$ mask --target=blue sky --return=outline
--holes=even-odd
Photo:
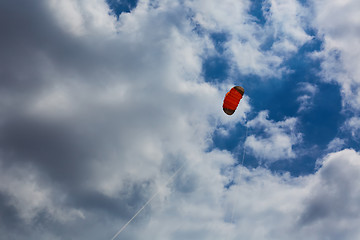
[[[107,0],[109,7],[113,13],[113,14],[118,16],[122,13],[125,12],[129,12],[136,7],[138,1],[136,0],[124,0],[120,1],[116,0]]]
[[[214,0],[88,0],[19,1],[3,0],[0,4],[0,64],[0,234],[5,239],[113,239],[173,239],[247,239],[252,240],[281,239],[358,239],[360,216],[360,85],[359,4],[357,0],[286,0],[226,0],[221,2]],[[221,110],[224,95],[235,85],[243,86],[246,92],[234,115],[228,116]],[[149,203],[124,230],[115,235],[150,198]]]
[[[308,28],[307,32],[313,39],[299,48],[297,52],[288,58],[281,64],[291,72],[274,79],[263,79],[255,75],[242,75],[240,71],[233,84],[243,85],[246,90],[246,94],[250,96],[253,109],[251,115],[265,109],[269,110],[269,117],[277,122],[287,117],[296,117],[300,118],[299,127],[303,135],[303,141],[297,147],[301,151],[308,149],[307,153],[299,156],[293,161],[284,160],[279,163],[271,164],[268,168],[275,171],[287,171],[296,176],[315,172],[315,160],[326,153],[328,143],[341,134],[340,129],[346,120],[346,114],[341,111],[341,104],[340,87],[335,84],[323,83],[319,74],[321,70],[320,60],[309,57],[312,52],[321,50],[323,41],[320,36],[316,36],[316,29]],[[210,35],[218,55],[204,59],[203,72],[205,81],[218,83],[226,80],[229,75],[229,61],[227,56],[222,56],[224,51],[223,47],[227,40],[229,34],[215,32]],[[246,128],[239,124],[229,136],[223,137],[215,132],[213,147],[232,151],[239,145],[243,145],[246,132]],[[297,99],[305,92],[300,89],[302,84],[311,84],[317,87],[317,92],[311,101],[311,108],[305,111],[299,111],[301,102]],[[253,20],[260,25],[266,24],[263,13],[263,1],[252,1],[249,13],[257,19]],[[262,163],[248,155],[249,160],[244,164],[255,167]],[[263,49],[269,49],[276,39],[270,38],[263,45]],[[355,141],[347,145],[352,148],[358,147]],[[242,160],[243,150],[236,155],[238,159]]]

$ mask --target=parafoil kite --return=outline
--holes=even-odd
[[[230,91],[226,93],[223,103],[223,110],[226,114],[231,115],[234,113],[240,101],[240,100],[244,94],[244,88],[240,86],[234,86]]]

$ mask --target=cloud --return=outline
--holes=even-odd
[[[2,1],[1,6],[1,22],[5,37],[0,39],[3,53],[0,57],[1,91],[0,143],[1,161],[1,208],[7,218],[16,222],[15,227],[24,231],[9,230],[12,239],[47,239],[66,238],[93,239],[108,236],[142,204],[181,163],[201,161],[216,125],[209,121],[209,116],[216,122],[227,124],[229,120],[223,116],[221,106],[224,93],[201,79],[201,55],[207,40],[198,38],[181,5],[163,2],[161,8],[153,8],[145,2],[140,3],[131,13],[121,15],[118,22],[114,23],[116,18],[107,14],[108,9],[103,1],[90,1],[85,5],[80,1],[40,1],[30,4],[25,1],[23,7],[30,11],[24,11],[11,1]],[[73,232],[73,228],[92,229],[79,235]],[[240,109],[237,113],[244,116],[244,112]],[[183,191],[189,187],[184,183]],[[218,170],[214,167],[210,172]]]
[[[344,127],[350,131],[353,138],[357,139],[359,135],[360,129],[360,118],[356,117],[351,117],[353,118],[348,119],[345,123]]]
[[[250,150],[253,155],[262,160],[268,162],[272,162],[277,161],[283,159],[288,159],[295,158],[296,154],[293,150],[293,146],[301,142],[301,134],[296,131],[297,118],[289,118],[279,122],[275,122],[271,120],[268,120],[268,111],[261,111],[256,118],[248,122],[248,126],[251,129],[263,131],[263,134],[259,133],[257,137],[256,133],[246,138],[245,145]]]
[[[64,209],[62,205],[62,199],[51,199],[58,194],[55,189],[45,183],[39,184],[40,179],[38,179],[41,174],[36,172],[36,169],[29,166],[20,168],[15,166],[7,167],[2,164],[1,167],[1,182],[0,189],[12,200],[8,200],[8,204],[12,207],[17,210],[18,217],[22,219],[27,223],[31,223],[38,213],[39,210],[46,210],[52,218],[58,221],[63,222],[80,218],[84,218],[82,212],[73,208]]]
[[[63,1],[55,0],[51,0],[46,3],[52,12],[53,12],[58,24],[62,27],[63,30],[68,32],[73,35],[78,36],[90,34],[100,34],[104,36],[108,35],[113,33],[116,28],[116,20],[109,14],[109,8],[105,1],[93,0],[87,4],[81,1],[73,1],[67,0]]]
[[[310,239],[327,234],[342,239],[353,239],[359,236],[356,216],[350,214],[351,208],[357,211],[358,185],[358,152],[346,150],[328,155],[317,174],[296,178],[288,174],[278,175],[264,168],[248,169],[241,166],[233,168],[236,161],[230,152],[216,149],[209,151],[211,136],[220,126],[229,128],[244,120],[251,108],[249,96],[243,98],[237,111],[239,118],[229,118],[222,113],[221,103],[229,84],[212,85],[202,79],[202,61],[213,47],[207,35],[198,34],[194,29],[194,20],[210,32],[229,31],[232,37],[227,44],[227,53],[240,71],[265,77],[277,75],[282,71],[281,61],[308,40],[300,23],[303,7],[293,0],[288,4],[278,1],[269,2],[268,26],[265,30],[248,15],[249,2],[225,1],[216,12],[215,1],[158,1],[156,5],[149,1],[142,1],[130,12],[120,14],[119,19],[112,15],[105,2],[100,0],[82,1],[5,1],[0,2],[0,26],[2,30],[0,64],[0,232],[5,239],[110,239],[154,193],[160,190],[159,195],[122,234],[123,239],[144,239],[150,236],[156,239],[223,239],[225,235],[232,239]],[[248,126],[257,132],[246,139],[249,149],[262,160],[270,162],[297,156],[293,148],[302,139],[296,128],[297,118],[290,118],[277,122],[268,119],[267,112],[261,112]],[[261,50],[265,39],[262,35],[268,29],[276,29],[280,40],[269,50]],[[326,233],[326,223],[332,226],[337,215],[348,225],[336,226]],[[323,183],[335,192],[344,193],[340,198],[321,190]],[[185,166],[173,182],[166,184],[170,176],[181,166]],[[313,214],[322,196],[326,196],[325,206]],[[339,184],[329,184],[334,167]],[[339,199],[349,204],[335,211],[330,207],[337,206]],[[283,20],[288,18],[290,22],[282,26]],[[354,181],[347,181],[351,175]]]
[[[276,40],[272,48],[275,53],[281,53],[286,55],[290,53],[296,52],[301,46],[313,38],[307,34],[305,30],[307,25],[306,18],[307,20],[307,8],[297,1],[268,0],[264,2],[263,9],[264,14],[267,21],[267,28],[268,34],[273,34],[273,36]]]
[[[359,187],[360,155],[350,148],[339,152],[331,153],[321,160],[322,165],[316,173],[301,177],[294,178],[288,174],[276,175],[263,168],[247,169],[239,166],[228,177],[233,179],[233,184],[228,188],[218,188],[219,175],[207,168],[193,168],[189,171],[197,176],[191,180],[193,191],[175,192],[160,204],[153,204],[151,218],[144,220],[141,231],[137,231],[136,226],[129,229],[137,240],[150,235],[160,239],[182,239],[186,237],[190,239],[217,239],[221,238],[236,239],[242,238],[251,239],[316,239],[320,236],[330,239],[356,239],[360,234],[357,224],[359,208],[358,203],[360,195]],[[224,158],[221,152],[211,156]],[[201,181],[208,181],[204,186]],[[132,236],[125,233],[123,237]]]
[[[341,150],[345,145],[345,140],[343,139],[337,138],[335,138],[328,144],[327,149],[329,152],[333,152]]]
[[[106,4],[102,1],[91,1],[84,5],[80,2],[38,1],[30,6],[24,5],[30,11],[18,12],[18,4],[4,1],[1,9],[2,24],[16,22],[24,25],[25,30],[8,25],[0,44],[15,51],[6,51],[1,56],[1,62],[6,62],[1,68],[1,131],[0,139],[2,168],[8,165],[13,169],[18,169],[24,177],[16,180],[11,174],[2,174],[1,193],[10,198],[8,205],[16,210],[15,215],[31,227],[43,215],[51,219],[49,223],[66,229],[68,222],[84,221],[91,224],[93,212],[105,212],[120,219],[127,218],[132,210],[136,209],[161,180],[170,174],[174,164],[187,159],[189,154],[206,146],[207,136],[213,127],[207,122],[208,111],[212,112],[220,118],[222,97],[216,88],[202,82],[191,81],[201,73],[200,46],[201,40],[196,38],[187,22],[182,19],[182,10],[175,6],[173,10],[180,13],[168,12],[164,9],[153,9],[146,13],[147,4],[140,4],[133,14],[121,17],[121,25],[117,32],[113,28],[103,29],[101,23],[111,27],[115,19],[107,15]],[[159,31],[148,30],[157,23],[160,27]],[[64,223],[63,219],[68,215],[74,218]],[[127,30],[137,26],[138,32]],[[188,41],[187,36],[193,36],[193,41]],[[35,239],[40,236],[35,233],[31,237]],[[167,23],[174,16],[178,18]],[[174,23],[178,24],[177,28],[172,27]],[[178,158],[182,153],[184,159]]]
[[[309,83],[299,83],[299,87],[298,91],[299,91],[304,93],[304,95],[298,97],[297,100],[300,104],[300,106],[298,110],[298,112],[301,112],[309,110],[312,107],[313,103],[313,99],[317,92],[318,92],[318,88],[316,85]]]
[[[194,16],[193,19],[198,24],[207,32],[213,33],[221,32],[229,35],[228,41],[224,45],[226,57],[231,60],[233,70],[235,75],[239,72],[243,74],[255,74],[264,78],[273,77],[279,77],[282,73],[290,71],[281,64],[287,57],[294,53],[305,43],[311,39],[304,30],[305,8],[296,1],[265,1],[262,10],[266,20],[265,28],[258,24],[254,16],[248,14],[252,3],[251,1],[236,1],[229,0],[223,1],[220,6],[217,1],[189,1],[185,4],[192,10]]]
[[[318,31],[318,36],[324,40],[323,49],[315,55],[322,60],[321,66],[323,71],[321,75],[324,81],[333,81],[339,84],[342,88],[343,102],[344,106],[349,107],[354,110],[358,111],[360,104],[359,87],[360,71],[357,65],[359,61],[360,45],[358,40],[360,36],[359,30],[358,11],[359,7],[359,2],[355,0],[345,1],[330,1],[323,0],[319,1],[310,1],[314,10],[314,18],[312,24]]]
[[[359,221],[359,217],[356,213],[360,210],[358,205],[354,203],[359,202],[360,194],[359,183],[360,179],[358,174],[360,169],[360,154],[351,149],[346,149],[342,151],[330,154],[323,159],[322,167],[314,177],[310,191],[308,196],[305,200],[305,208],[300,218],[300,223],[302,224],[305,231],[309,231],[309,234],[316,232],[321,232],[323,236],[332,239],[341,238],[348,239],[357,238],[360,233],[354,226],[355,222]]]

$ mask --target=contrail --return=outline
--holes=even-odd
[[[161,189],[161,187],[146,203],[142,206],[128,222],[115,234],[111,240],[115,240],[118,236],[132,221],[132,220],[136,218],[136,217],[149,203],[160,193]],[[184,163],[167,181],[165,186],[170,182],[171,182],[184,166]]]

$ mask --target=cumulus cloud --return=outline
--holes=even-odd
[[[192,168],[191,173],[197,172],[197,178],[191,178],[194,188],[190,191],[176,192],[161,204],[156,204],[153,208],[152,217],[146,220],[146,227],[136,233],[136,239],[140,239],[144,236],[154,236],[158,239],[217,239],[221,238],[234,239],[244,238],[249,239],[317,239],[322,236],[331,239],[357,239],[360,233],[357,225],[359,208],[358,203],[360,196],[359,180],[360,164],[360,154],[351,149],[347,149],[342,151],[329,154],[321,160],[321,167],[316,173],[307,176],[294,178],[288,174],[276,175],[263,168],[247,169],[240,166],[234,169],[234,173],[226,176],[233,179],[233,184],[228,189],[222,188],[217,188],[213,178],[219,174],[208,176],[210,169]],[[212,156],[224,158],[222,154],[217,153]],[[206,185],[202,185],[201,181],[211,181]],[[136,231],[136,226],[130,230]],[[124,237],[131,236],[125,234]]]
[[[187,154],[204,147],[211,127],[206,118],[208,111],[218,114],[222,97],[217,89],[201,81],[193,81],[193,77],[199,75],[201,70],[199,39],[194,35],[186,21],[181,21],[182,9],[174,5],[172,13],[160,8],[145,12],[148,6],[143,2],[131,15],[121,17],[118,29],[103,29],[101,25],[113,26],[115,18],[107,14],[106,4],[102,1],[90,1],[84,6],[81,1],[53,2],[39,1],[28,6],[25,2],[23,7],[30,10],[25,12],[11,1],[4,1],[1,8],[2,24],[16,22],[23,26],[26,31],[15,26],[6,26],[1,45],[8,49],[1,56],[1,109],[1,133],[0,140],[2,156],[2,167],[10,164],[13,169],[23,169],[20,173],[34,177],[15,180],[11,174],[2,175],[1,192],[11,199],[11,205],[18,217],[32,223],[43,213],[59,225],[66,214],[89,221],[92,211],[110,211],[120,218],[126,218],[131,211],[137,207],[157,183],[170,174],[175,163],[187,161]],[[149,26],[160,25],[161,31],[150,31]],[[25,191],[18,187],[23,180]],[[137,32],[127,31],[133,27],[137,28]],[[66,21],[74,17],[80,21]],[[193,37],[193,41],[188,41],[186,36]],[[49,186],[41,187],[47,181]],[[31,165],[30,170],[24,166]],[[178,28],[171,27],[176,23]]]
[[[293,146],[297,144],[301,141],[301,134],[297,132],[296,126],[297,122],[297,118],[289,118],[279,122],[275,122],[271,120],[268,120],[268,111],[261,111],[255,119],[252,120],[247,123],[249,128],[255,130],[260,130],[260,133],[251,135],[245,140],[245,145],[256,157],[268,162],[272,162],[283,159],[290,159],[296,157],[296,154],[293,149]]]
[[[313,25],[318,31],[318,36],[324,39],[323,49],[313,56],[319,57],[322,61],[321,65],[323,70],[322,75],[323,80],[337,82],[342,88],[343,101],[344,105],[358,111],[360,104],[359,86],[360,72],[358,65],[360,53],[360,45],[358,40],[360,36],[359,30],[360,24],[358,14],[358,10],[360,7],[359,2],[355,0],[347,1],[332,1],[323,0],[319,1],[311,1],[314,11],[314,16]]]
[[[281,53],[286,55],[293,52],[297,52],[298,48],[308,41],[313,38],[307,34],[305,30],[307,25],[307,8],[298,1],[266,0],[263,6],[264,15],[267,20],[267,28],[268,34],[273,34],[273,36],[276,40],[271,48],[277,53]]]
[[[346,149],[342,151],[330,154],[323,159],[322,167],[313,177],[309,193],[304,202],[305,206],[304,210],[298,222],[303,226],[303,231],[309,231],[309,233],[321,232],[324,237],[331,239],[343,238],[344,239],[350,239],[357,238],[360,234],[358,229],[354,228],[355,224],[360,220],[358,214],[360,209],[357,203],[360,198],[359,178],[360,162],[360,154],[350,149]]]
[[[163,2],[159,8],[153,7],[146,1],[142,2],[130,13],[121,15],[117,23],[115,17],[108,14],[109,10],[104,2],[94,0],[85,4],[80,1],[38,1],[32,4],[24,0],[22,8],[10,1],[1,1],[1,26],[3,31],[0,79],[1,90],[0,144],[1,160],[1,208],[5,218],[1,217],[1,223],[13,219],[17,228],[25,232],[0,230],[9,234],[8,239],[49,239],[64,238],[93,239],[108,236],[143,203],[180,164],[201,159],[216,125],[208,121],[212,115],[212,122],[228,123],[221,110],[222,97],[224,93],[201,80],[201,54],[208,41],[197,36],[180,3]],[[77,235],[69,229],[83,227],[94,230]],[[40,231],[29,231],[38,225]],[[245,115],[240,108],[238,114]]]
[[[236,69],[235,74],[239,71],[243,74],[255,74],[265,78],[270,77],[279,76],[289,70],[282,66],[282,62],[290,55],[295,52],[305,43],[312,38],[304,31],[305,8],[295,0],[287,1],[264,1],[263,12],[266,19],[265,28],[257,23],[255,17],[248,14],[252,3],[251,1],[234,1],[230,0],[224,1],[220,5],[214,0],[206,1],[188,1],[186,5],[194,12],[194,21],[207,31],[211,33],[216,32],[224,33],[229,35],[229,39],[224,45],[225,49],[225,53],[232,62],[233,68]],[[271,46],[264,47],[269,41],[271,39]]]
[[[237,113],[240,118],[228,118],[222,112],[221,106],[228,84],[216,86],[202,80],[202,60],[213,46],[206,35],[197,34],[194,30],[194,19],[204,28],[215,32],[222,30],[230,32],[232,37],[227,44],[228,53],[241,71],[266,76],[273,76],[282,71],[280,64],[283,58],[307,41],[299,20],[302,15],[302,7],[296,2],[269,1],[269,28],[277,29],[280,45],[268,51],[261,50],[263,29],[247,14],[250,2],[225,1],[216,12],[215,1],[141,1],[130,13],[122,13],[117,19],[103,0],[80,1],[17,1],[5,0],[0,3],[1,52],[0,59],[0,231],[4,239],[110,239],[156,191],[161,191],[152,203],[122,234],[123,239],[143,239],[151,237],[155,239],[223,239],[225,235],[232,239],[300,239],[323,236],[327,221],[331,224],[337,214],[347,223],[356,218],[349,213],[358,197],[358,180],[348,182],[348,177],[358,171],[358,153],[348,150],[328,155],[318,173],[305,177],[293,178],[289,174],[277,175],[263,168],[247,169],[241,166],[233,167],[236,161],[228,151],[208,150],[211,135],[220,125],[230,127],[246,119],[246,114],[251,108],[248,96],[243,99]],[[297,118],[291,118],[276,122],[268,119],[266,111],[248,123],[251,129],[265,133],[248,137],[246,144],[256,157],[269,162],[297,156],[292,147],[302,139],[296,128]],[[331,177],[327,173],[336,165],[340,170],[336,178],[355,191],[340,198],[318,190],[324,182],[332,191],[346,191],[341,184],[327,184]],[[353,239],[359,235],[357,226],[347,225],[331,229],[332,236]],[[313,212],[322,196],[329,198],[318,215]],[[342,208],[345,212],[331,211],[340,199],[349,205]],[[180,166],[185,166],[171,184],[165,183]],[[287,25],[281,25],[281,19],[292,18]],[[250,55],[255,57],[250,61],[245,61]],[[296,15],[283,12],[288,10]]]

